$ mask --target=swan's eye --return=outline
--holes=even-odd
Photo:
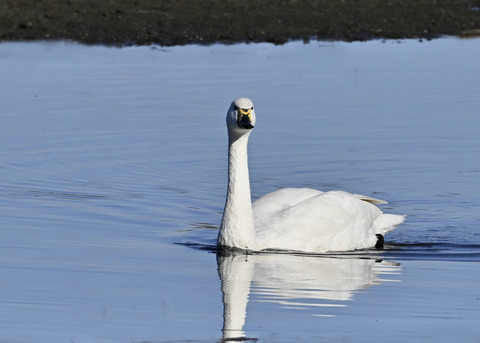
[[[255,108],[252,106],[251,109],[252,110]]]
[[[239,107],[235,105],[234,108],[234,110],[238,110],[239,108]]]

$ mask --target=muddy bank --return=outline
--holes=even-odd
[[[480,1],[372,0],[346,0],[342,1],[310,0],[126,0],[107,1],[87,0],[82,1],[70,0],[0,0],[0,41],[23,40],[71,40],[89,44],[126,45],[137,45],[154,44],[169,45],[247,42],[272,42],[278,44],[294,39],[344,40],[349,41],[388,38],[392,39],[407,38],[430,39],[444,35],[465,36],[480,35]]]

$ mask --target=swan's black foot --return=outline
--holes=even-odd
[[[376,234],[377,239],[377,243],[375,244],[375,248],[378,249],[383,249],[384,247],[384,236],[380,234]]]

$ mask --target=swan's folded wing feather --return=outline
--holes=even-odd
[[[382,204],[387,204],[389,203],[385,201],[380,199],[373,198],[371,197],[358,194],[353,194],[354,196],[363,201],[365,201],[375,205]]]

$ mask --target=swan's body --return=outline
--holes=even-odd
[[[227,113],[227,122],[229,142],[228,169],[228,187],[225,208],[217,241],[217,245],[256,251],[268,249],[311,252],[342,251],[371,248],[376,246],[378,239],[404,221],[404,216],[385,214],[374,204],[386,203],[383,201],[341,191],[322,192],[317,190],[305,188],[286,188],[264,195],[252,204],[250,190],[247,149],[248,138],[255,124],[256,119],[253,104],[249,98],[239,98],[233,101]]]

